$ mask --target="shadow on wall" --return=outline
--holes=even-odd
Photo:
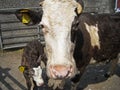
[[[14,87],[11,87],[13,86],[9,84],[5,79],[5,78],[9,78],[12,82],[15,82],[13,83],[17,85],[17,86],[21,88],[21,90],[27,90],[21,83],[16,80],[13,76],[9,74],[10,68],[4,68],[0,67],[0,82],[9,90],[15,90]],[[2,90],[1,87],[0,90]]]

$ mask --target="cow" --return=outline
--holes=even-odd
[[[78,82],[82,74],[83,74],[86,67],[89,63],[91,58],[92,58],[97,61],[95,62],[97,63],[109,60],[109,61],[111,64],[111,65],[108,71],[105,75],[107,78],[113,75],[115,68],[120,57],[119,58],[120,46],[120,29],[119,31],[120,25],[120,21],[118,20],[117,22],[113,17],[112,19],[112,15],[108,14],[97,14],[93,15],[89,13],[84,13],[76,17],[72,25],[72,29],[73,37],[74,37],[72,41],[76,42],[75,46],[74,55],[73,53],[76,62],[77,68],[82,69],[79,71],[81,71],[74,79],[73,77],[73,82]],[[118,16],[116,13],[114,16]],[[81,49],[77,49],[80,48],[81,46]]]
[[[19,67],[20,72],[23,72],[24,77],[25,77],[27,88],[27,90],[36,90],[41,89],[39,90],[43,89],[41,90],[45,89],[46,90],[46,89],[51,90],[62,90],[60,89],[64,87],[60,87],[61,81],[59,80],[56,81],[58,82],[57,84],[55,79],[55,81],[48,78],[46,75],[45,71],[47,59],[45,54],[44,45],[43,43],[42,45],[40,41],[35,39],[36,40],[33,40],[28,43],[27,44],[24,49],[23,52],[21,63],[21,65]],[[42,63],[45,65],[40,64]]]
[[[112,75],[117,63],[118,59],[118,55],[120,51],[120,32],[119,27],[120,29],[120,23],[112,18],[111,19],[111,15],[94,15],[87,13],[82,13],[83,5],[81,5],[81,0],[44,0],[42,3],[42,16],[39,24],[42,29],[44,35],[45,41],[45,48],[47,60],[47,67],[46,65],[47,70],[47,74],[49,78],[58,79],[63,79],[70,78],[72,82],[77,83],[84,72],[86,67],[89,63],[92,57],[93,58],[97,61],[96,62],[104,61],[108,60],[111,61],[111,65],[109,72],[107,72],[106,76],[108,76]]]
[[[44,80],[42,76],[42,70],[43,72],[42,68],[44,67],[41,66],[41,62],[42,60],[45,64],[46,63],[46,59],[47,61],[44,51],[44,45],[40,43],[41,42],[37,40],[33,40],[27,44],[24,49],[22,57],[21,64],[19,67],[20,71],[22,71],[24,76],[26,80],[26,83],[28,90],[31,90],[32,86],[31,77],[34,85],[34,89],[32,90],[35,90],[36,87],[39,86],[37,87],[44,85],[45,85],[44,82]]]

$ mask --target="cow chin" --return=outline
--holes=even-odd
[[[75,76],[77,69],[76,71],[76,66],[72,61],[72,64],[66,64],[66,66],[64,62],[64,64],[54,64],[48,63],[47,66],[47,74],[49,78],[56,79],[62,79],[71,78]],[[69,61],[68,60],[68,62],[69,62]]]

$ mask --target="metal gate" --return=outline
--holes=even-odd
[[[39,27],[34,25],[35,26],[28,26],[24,25],[17,19],[15,15],[15,11],[19,9],[17,8],[18,9],[13,8],[11,9],[4,9],[0,10],[0,45],[1,49],[8,49],[13,48],[24,47],[26,44],[27,43],[32,40],[34,39],[38,39],[42,41],[43,42],[44,42],[44,38],[43,37],[42,32]],[[38,10],[41,8],[30,8],[33,9]]]

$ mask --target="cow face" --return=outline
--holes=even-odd
[[[73,77],[76,73],[76,66],[75,61],[73,57],[74,45],[75,44],[71,42],[71,29],[72,23],[76,15],[76,13],[75,11],[78,6],[80,8],[78,9],[77,10],[79,14],[81,11],[81,6],[74,0],[45,0],[43,3],[42,7],[43,9],[43,16],[41,21],[40,24],[43,27],[42,30],[44,34],[46,46],[46,52],[48,60],[47,63],[47,73],[50,78],[58,79],[60,78],[64,78]]]
[[[36,67],[35,69],[35,67],[33,68],[34,72],[33,76],[32,76],[34,80],[35,81],[37,86],[40,86],[44,84],[44,81],[42,77],[42,70],[40,66]]]

